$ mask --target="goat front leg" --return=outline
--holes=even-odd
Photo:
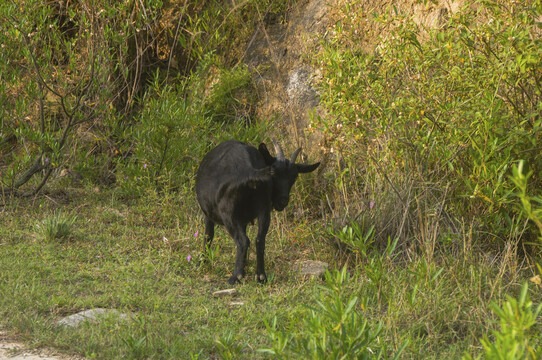
[[[232,276],[228,280],[229,284],[233,285],[241,281],[245,274],[244,270],[247,256],[247,251],[250,244],[249,238],[246,233],[246,225],[244,226],[239,226],[232,229],[228,229],[232,237],[235,241],[237,249],[236,259],[234,272]]]
[[[266,235],[268,231],[270,223],[270,212],[267,211],[261,214],[258,219],[258,232],[256,240],[257,265],[256,266],[256,279],[259,283],[263,283],[267,282],[267,279],[265,271],[264,261],[265,245]]]

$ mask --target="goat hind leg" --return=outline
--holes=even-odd
[[[257,265],[256,268],[256,280],[260,283],[264,283],[268,281],[266,276],[264,262],[265,244],[266,236],[270,223],[270,214],[271,213],[267,212],[260,215],[258,219],[258,232],[256,240]]]
[[[250,242],[248,237],[246,233],[246,226],[243,228],[233,230],[228,229],[230,233],[236,244],[237,250],[235,266],[234,272],[228,281],[232,286],[236,283],[241,281],[245,274],[244,270],[246,262],[247,257],[247,253],[249,246]]]
[[[214,230],[215,224],[212,220],[207,217],[205,217],[205,231],[203,243],[203,246],[202,259],[204,263],[207,259],[208,261],[208,254],[210,250],[210,246],[213,240],[214,236]]]

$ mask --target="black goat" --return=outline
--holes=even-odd
[[[264,267],[265,238],[269,227],[271,209],[282,211],[288,204],[290,191],[299,173],[306,173],[314,171],[320,163],[309,165],[294,163],[301,149],[297,149],[293,154],[290,161],[286,160],[280,146],[274,141],[276,157],[271,156],[265,144],[261,143],[258,148],[236,141],[226,141],[211,150],[203,159],[198,170],[196,180],[196,190],[198,202],[205,215],[205,226],[204,249],[208,247],[214,236],[214,224],[224,225],[236,244],[237,254],[234,272],[227,282],[233,285],[243,278],[247,252],[250,242],[246,232],[246,226],[258,217],[258,233],[256,239],[257,264],[256,271],[256,280],[262,283],[267,280]]]

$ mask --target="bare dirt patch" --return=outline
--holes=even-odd
[[[4,331],[0,331],[0,360],[77,360],[84,360],[84,358],[75,356],[63,355],[52,349],[30,349],[23,344],[10,338]]]

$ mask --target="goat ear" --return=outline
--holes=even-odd
[[[247,185],[251,188],[255,189],[259,184],[270,180],[270,177],[273,175],[271,170],[270,167],[264,167],[266,168],[259,169],[254,172],[246,181],[246,185]]]
[[[261,143],[258,148],[259,151],[263,157],[266,164],[268,165],[272,165],[276,160],[276,158],[271,155],[266,146],[264,143]]]
[[[255,170],[251,177],[251,179],[259,181],[265,181],[269,179],[269,175],[270,177],[272,175],[272,171],[270,167],[266,167],[261,169]]]
[[[317,163],[309,165],[307,164],[296,164],[296,166],[298,170],[299,173],[308,173],[314,171],[320,164],[320,162],[317,162]]]

